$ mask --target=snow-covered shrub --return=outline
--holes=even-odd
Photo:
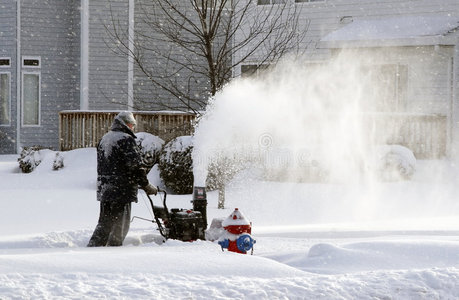
[[[137,137],[136,142],[141,150],[141,153],[143,162],[147,168],[147,171],[150,171],[153,166],[159,162],[160,153],[163,146],[165,142],[157,136],[144,132],[135,133]]]
[[[53,163],[52,169],[54,170],[58,170],[64,167],[64,159],[63,155],[59,152],[56,152],[55,157]]]
[[[192,193],[193,187],[193,182],[192,159],[191,154],[193,147],[191,136],[180,136],[167,143],[163,148],[160,155],[159,164],[160,176],[167,188],[168,188],[175,193],[180,194],[188,194]]]
[[[381,180],[410,180],[414,174],[416,169],[416,159],[412,151],[404,146],[398,145],[385,145],[383,146],[379,146],[376,153],[377,157],[376,168]]]
[[[225,229],[223,228],[222,223],[225,219],[224,217],[220,218],[214,218],[211,222],[210,226],[206,231],[205,229],[205,234],[206,240],[213,241],[215,241],[219,239],[225,233]]]
[[[232,158],[222,157],[217,160],[210,163],[208,167],[208,173],[206,181],[206,190],[210,191],[223,188],[238,172],[244,169],[245,165],[243,161]]]
[[[30,147],[24,147],[22,150],[18,159],[19,165],[20,168],[23,173],[29,173],[31,172],[41,163],[42,157],[40,154],[40,150],[44,148],[40,146],[32,146]]]

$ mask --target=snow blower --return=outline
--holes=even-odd
[[[172,208],[169,212],[166,201],[167,192],[158,188],[158,194],[163,194],[163,207],[154,205],[152,198],[148,195],[147,196],[150,202],[152,208],[154,219],[148,221],[156,222],[160,234],[166,239],[172,239],[184,241],[193,241],[199,239],[205,240],[205,230],[207,227],[207,216],[206,212],[207,204],[205,188],[203,187],[195,187],[194,190],[192,204],[193,202],[193,209],[186,209]]]

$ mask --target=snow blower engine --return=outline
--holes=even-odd
[[[160,233],[165,239],[174,239],[184,241],[193,241],[199,239],[205,240],[205,231],[207,227],[207,212],[206,214],[207,205],[206,192],[204,187],[194,187],[192,205],[193,203],[193,209],[183,209],[173,208],[169,211],[167,207],[166,200],[167,194],[165,190],[158,189],[158,193],[163,195],[163,207],[154,205],[153,201],[149,195],[147,195],[150,202],[155,220],[151,222],[156,222]]]

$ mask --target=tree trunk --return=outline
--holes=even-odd
[[[225,186],[224,184],[219,188],[218,199],[218,209],[224,209],[225,199]]]

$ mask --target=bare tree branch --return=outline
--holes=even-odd
[[[197,113],[205,107],[208,98],[216,94],[232,78],[234,68],[246,63],[254,64],[260,66],[275,63],[286,54],[299,50],[308,28],[300,28],[299,15],[296,5],[290,1],[275,5],[256,5],[257,1],[245,0],[140,0],[136,2],[135,37],[131,37],[111,12],[111,23],[106,28],[111,40],[117,47],[120,54],[132,57],[136,67],[136,71],[141,72],[151,85],[150,89],[157,91],[155,95],[163,94],[163,98],[158,105],[168,109],[190,110]],[[134,48],[129,48],[129,39],[133,42]],[[149,102],[143,99],[135,99],[139,101]]]

